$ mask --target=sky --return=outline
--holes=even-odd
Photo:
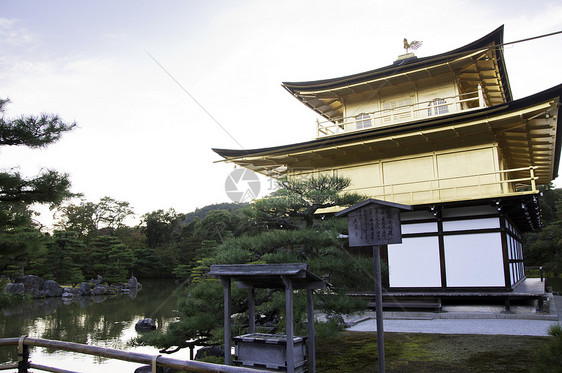
[[[304,81],[334,78],[390,65],[403,51],[402,38],[424,41],[416,53],[419,58],[445,52],[465,45],[504,25],[506,43],[562,30],[562,4],[558,1],[472,1],[284,0],[187,0],[183,1],[107,0],[0,0],[0,97],[12,100],[4,115],[11,118],[24,114],[56,113],[66,122],[76,122],[79,127],[45,149],[0,148],[0,169],[16,170],[29,178],[49,168],[70,174],[73,192],[82,193],[85,200],[95,202],[105,196],[130,203],[138,216],[161,209],[186,213],[206,205],[230,201],[224,186],[235,166],[223,163],[211,148],[259,148],[313,140],[318,116],[280,87],[283,81]],[[562,83],[562,34],[505,47],[506,64],[515,100]],[[271,190],[268,180],[260,179],[260,197]],[[42,220],[49,225],[51,215],[43,210]]]

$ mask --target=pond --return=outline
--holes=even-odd
[[[30,337],[66,341],[136,352],[157,355],[159,351],[152,347],[130,347],[127,342],[138,335],[134,325],[138,320],[147,317],[154,319],[158,328],[166,328],[169,323],[175,321],[177,317],[176,307],[177,301],[184,294],[183,287],[169,280],[142,281],[143,287],[137,294],[120,295],[110,298],[77,297],[70,301],[65,301],[61,298],[52,298],[37,300],[14,307],[5,309],[0,312],[0,338],[6,338],[26,335]],[[64,369],[88,373],[105,372],[133,372],[140,364],[60,351],[54,351],[41,348],[31,348],[30,355],[33,363]],[[17,361],[16,347],[0,347],[0,364]],[[189,359],[189,348],[168,356],[179,359]]]

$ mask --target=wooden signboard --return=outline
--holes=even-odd
[[[348,214],[349,242],[350,247],[380,245],[402,243],[400,216],[400,210],[392,207],[371,204],[357,210],[353,211]]]
[[[384,373],[385,369],[384,338],[383,319],[382,292],[380,258],[380,245],[395,244],[402,242],[401,232],[400,215],[400,210],[412,210],[411,206],[404,205],[373,199],[369,199],[335,214],[336,217],[343,216],[348,216],[349,246],[353,247],[362,246],[372,246],[374,262],[375,292],[377,336],[379,372]]]

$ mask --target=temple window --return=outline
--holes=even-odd
[[[412,97],[406,97],[395,100],[387,101],[382,104],[384,112],[382,120],[383,124],[385,124],[407,120],[412,117],[412,109],[413,101]]]
[[[447,114],[449,111],[447,104],[445,99],[437,98],[436,98],[431,102],[429,103],[428,114],[428,116],[437,115]]]
[[[371,127],[372,124],[370,115],[365,113],[360,113],[362,114],[357,115],[355,119],[356,119],[356,128],[359,129],[367,128]]]

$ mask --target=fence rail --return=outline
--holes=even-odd
[[[544,282],[544,277],[543,266],[525,266],[525,272],[532,270],[538,270],[539,275],[540,277],[540,281],[543,282]]]
[[[487,197],[491,195],[505,195],[523,192],[537,192],[537,188],[535,172],[538,166],[536,166],[474,174],[461,175],[452,177],[431,178],[420,180],[389,184],[381,184],[373,186],[353,188],[349,188],[350,191],[362,194],[368,194],[374,198],[389,201],[413,204],[417,203],[443,201],[469,197]],[[523,173],[529,176],[520,177]]]
[[[160,372],[165,367],[187,372],[199,372],[204,373],[213,372],[236,373],[246,373],[267,372],[254,369],[186,360],[175,359],[160,355],[152,355],[125,351],[70,342],[44,339],[23,336],[12,338],[4,338],[0,339],[0,346],[17,346],[18,352],[18,363],[0,366],[0,370],[12,369],[17,368],[19,373],[27,373],[30,368],[57,373],[78,373],[72,371],[30,363],[29,359],[30,355],[29,351],[29,347],[40,347],[91,355],[137,363],[141,364],[150,365],[153,373]]]

